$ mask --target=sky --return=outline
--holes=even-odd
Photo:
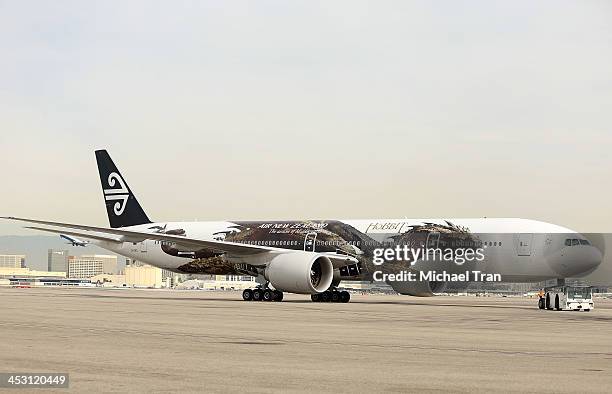
[[[612,3],[605,1],[231,1],[0,1],[0,164],[3,188],[0,199],[0,214],[96,225],[108,225],[93,150],[107,148],[150,218],[159,220],[283,219],[332,218],[522,217],[547,221],[585,232],[612,231]],[[33,234],[20,224],[0,222],[0,235]]]

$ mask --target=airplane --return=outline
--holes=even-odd
[[[67,244],[74,246],[82,247],[86,247],[87,246],[89,242],[85,241],[82,241],[74,237],[71,237],[64,234],[60,234],[60,238],[64,239],[64,240],[68,241]]]
[[[602,252],[583,235],[564,227],[540,221],[515,218],[326,220],[172,222],[154,222],[150,220],[106,150],[96,150],[95,154],[110,227],[105,227],[14,217],[1,218],[32,223],[27,228],[60,234],[66,237],[78,237],[115,253],[177,273],[251,276],[256,278],[257,287],[242,291],[244,301],[283,301],[283,292],[310,295],[313,302],[349,302],[351,294],[338,288],[343,280],[372,280],[377,273],[424,272],[428,269],[454,273],[474,271],[499,276],[505,282],[538,282],[546,280],[583,276],[595,270],[602,260]],[[386,281],[398,293],[416,296],[431,296],[444,290],[449,283],[442,280],[417,280]],[[484,259],[460,264],[456,261],[450,263],[439,256],[428,260],[429,252],[444,248],[456,252],[467,246],[478,249]],[[407,246],[425,248],[421,257],[401,261],[393,260],[381,265],[375,258],[382,251],[399,251]]]

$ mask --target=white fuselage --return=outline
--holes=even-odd
[[[530,282],[558,278],[581,276],[593,271],[602,260],[602,253],[588,242],[585,237],[567,228],[539,221],[512,218],[508,219],[483,218],[479,219],[409,219],[342,220],[338,221],[356,230],[364,236],[382,243],[416,224],[429,223],[451,223],[468,229],[482,241],[486,258],[486,266],[480,268],[484,272],[493,272],[502,274],[505,282]],[[172,256],[162,249],[163,241],[146,240],[134,243],[130,242],[117,243],[102,241],[93,241],[98,245],[121,255],[159,267],[181,273],[179,268],[192,258],[186,250],[184,255]],[[246,223],[263,223],[270,227],[283,227],[277,224],[286,222],[228,222],[166,222],[126,227],[141,232],[155,232],[151,228],[182,229],[187,237],[208,240],[223,240],[228,232],[235,231],[236,223],[240,223],[244,227]],[[307,234],[302,244],[283,245],[272,230],[268,236],[251,242],[280,249],[317,251],[307,248]],[[240,257],[236,262],[249,263],[248,257]],[[262,265],[261,255],[252,264]],[[355,241],[355,249],[359,249],[359,241]],[[316,231],[307,233],[316,238]],[[312,247],[317,248],[316,242]]]

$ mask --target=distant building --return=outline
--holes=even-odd
[[[248,288],[254,287],[256,285],[255,281],[255,277],[250,276],[246,275],[245,276],[239,275],[215,275],[215,279],[208,281],[201,281],[201,288],[209,290],[242,290]]]
[[[68,250],[64,250],[48,249],[48,271],[64,272],[68,272],[68,266],[69,254]]]
[[[89,287],[94,286],[89,280],[83,279],[72,279],[61,277],[51,277],[45,276],[41,277],[33,276],[17,276],[4,279],[0,279],[0,286],[37,287],[60,286],[77,287]],[[66,274],[63,271],[62,274]]]
[[[247,275],[215,275],[215,280],[221,282],[251,282],[255,281],[255,277]]]
[[[25,262],[26,256],[24,255],[0,255],[0,267],[11,268],[25,268]]]
[[[103,266],[103,273],[108,274],[118,274],[118,265],[117,256],[113,255],[84,255],[80,258],[97,259],[102,260]]]
[[[150,265],[142,264],[138,265],[132,264],[125,267],[125,282],[127,286],[146,287],[161,288],[163,284],[162,269]]]
[[[103,264],[101,260],[95,259],[85,258],[79,257],[75,257],[70,259],[68,265],[68,276],[71,278],[83,278],[88,279],[92,277],[103,273]]]
[[[213,290],[240,290],[256,287],[255,278],[247,276],[237,276],[215,275],[213,279],[190,279],[176,285],[176,288],[181,289],[190,289]]]
[[[142,262],[137,260],[126,258],[125,263],[125,268],[124,273],[126,274],[126,278],[128,277],[127,273],[130,272],[130,278],[125,280],[128,286],[160,287],[165,287],[169,288],[173,287],[187,279],[187,275],[178,273],[165,269],[161,269]],[[139,276],[144,273],[148,275],[155,275],[155,280],[146,280]],[[161,283],[157,279],[157,269],[161,270]],[[135,269],[139,267],[149,267],[149,268],[142,270]],[[151,267],[156,269],[152,271]]]
[[[15,277],[29,277],[52,278],[66,278],[66,272],[56,272],[44,271],[32,270],[26,267],[20,267],[16,268],[8,267],[0,267],[0,277],[6,278]]]
[[[372,283],[369,281],[356,281],[358,280],[351,281],[347,280],[343,280],[340,286],[344,289],[356,290],[361,291],[372,291],[376,289],[378,285],[378,282],[374,283]]]
[[[82,256],[70,258],[68,262],[68,276],[71,278],[84,278],[88,279],[99,274],[117,274],[117,257],[113,255],[84,255]]]

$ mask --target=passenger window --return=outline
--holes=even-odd
[[[565,246],[571,246],[571,239],[566,239],[565,242]]]

